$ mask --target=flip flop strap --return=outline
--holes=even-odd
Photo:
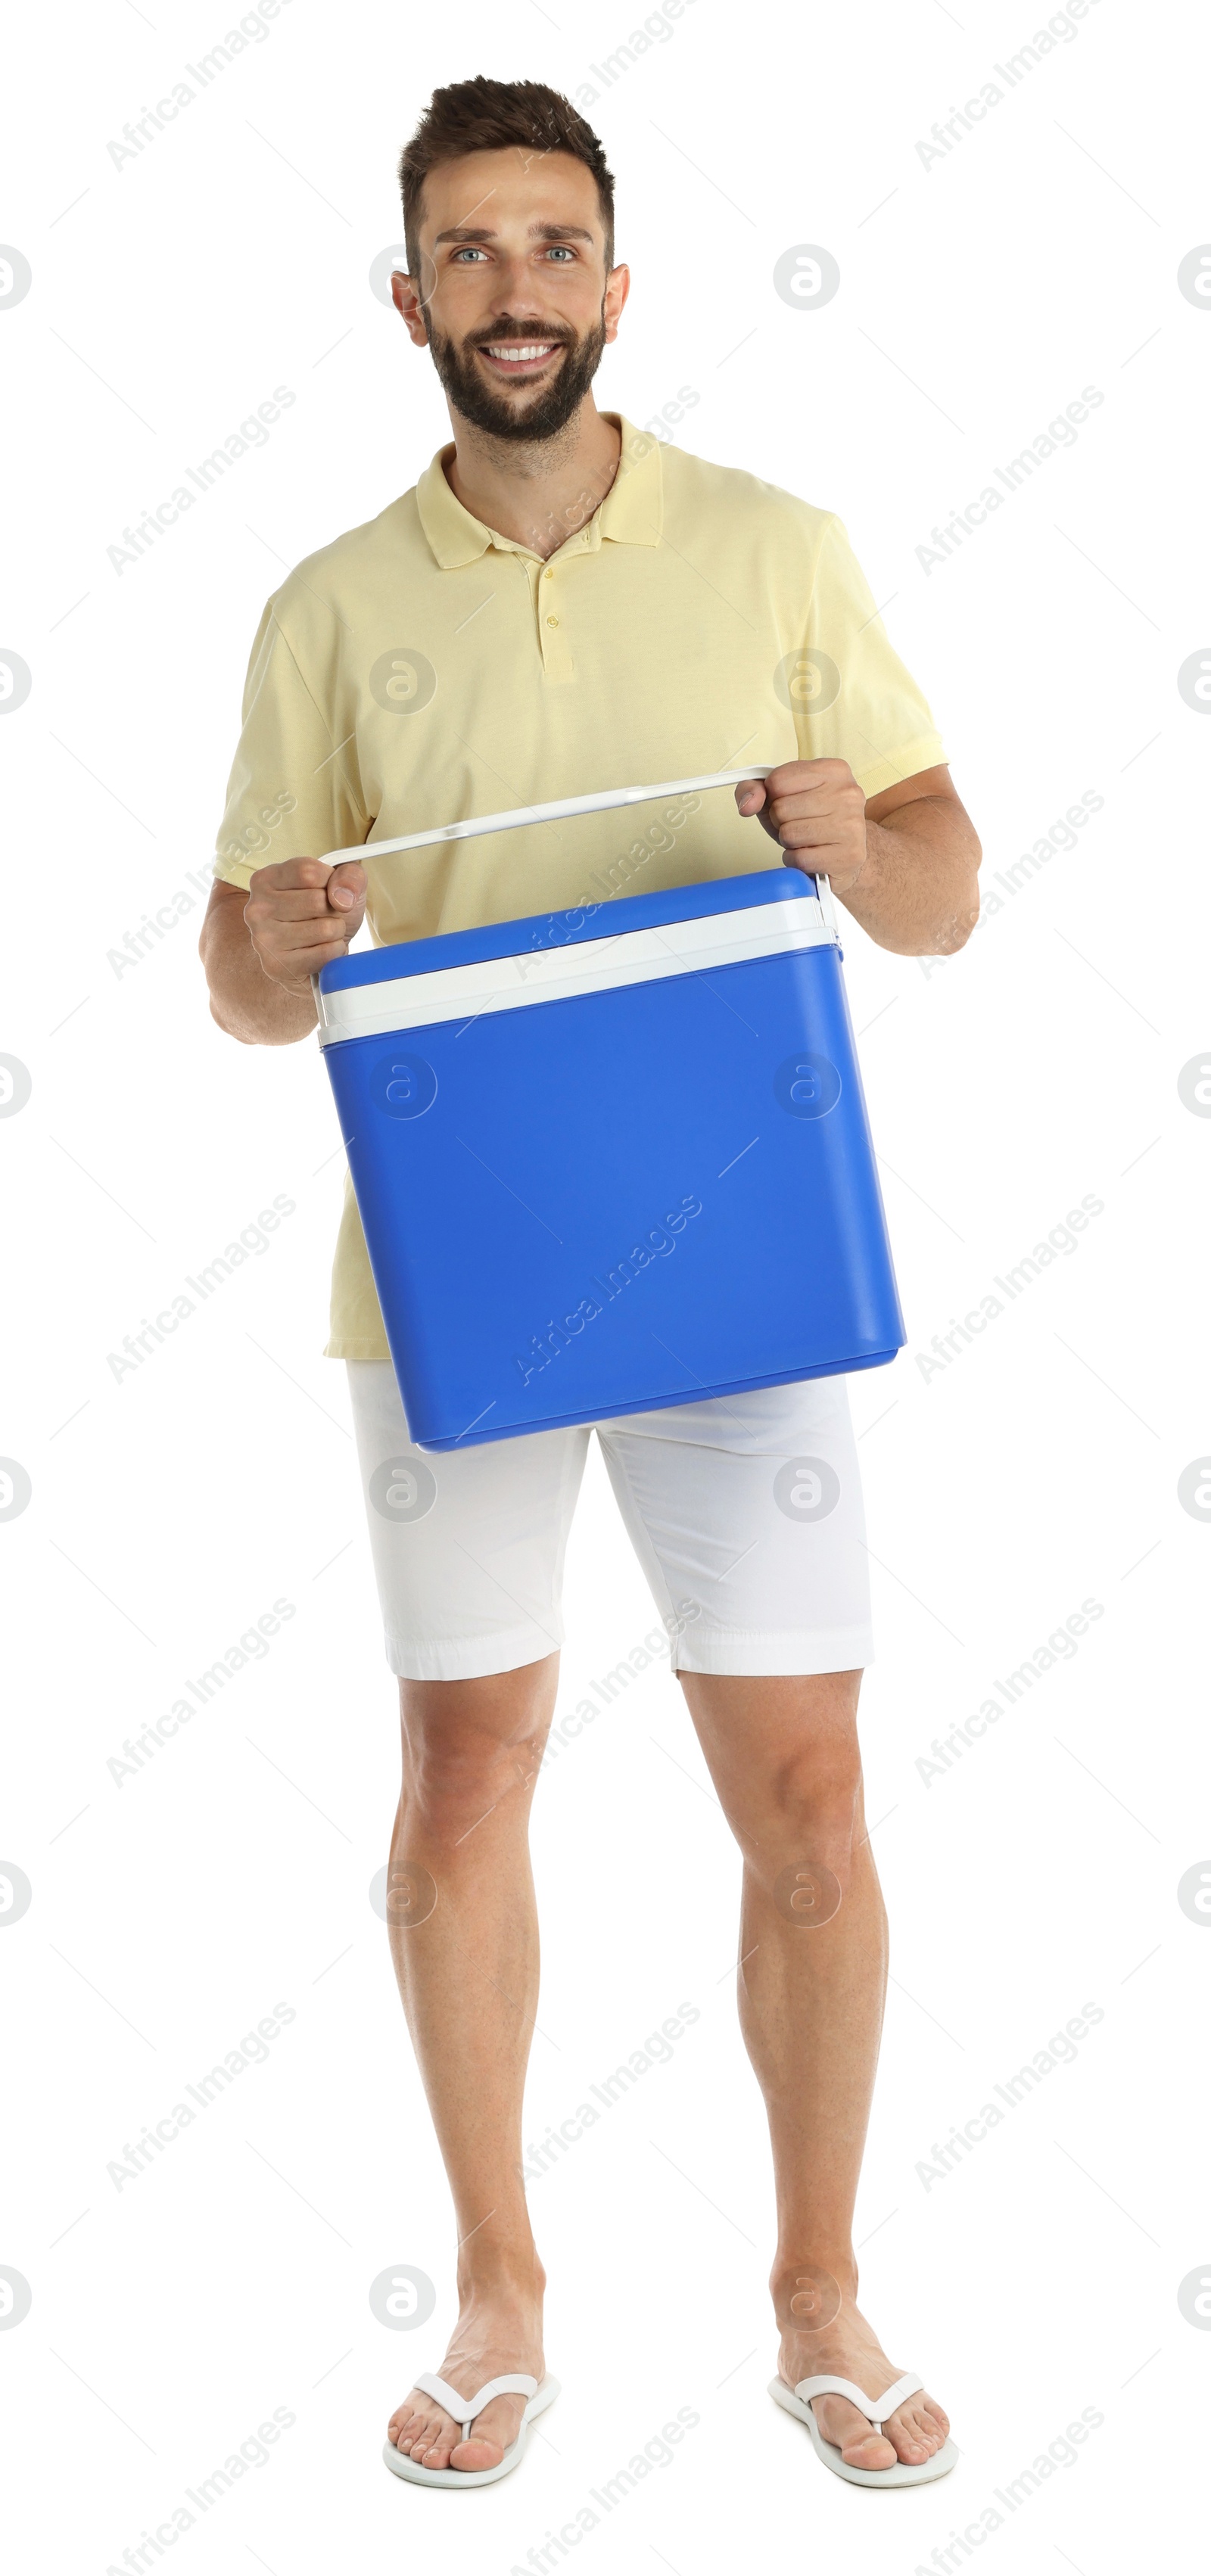
[[[532,2375],[519,2373],[498,2375],[482,2385],[472,2398],[465,2397],[436,2373],[420,2373],[413,2385],[434,2398],[461,2424],[463,2441],[469,2437],[472,2421],[495,2396],[507,2393],[519,2393],[530,2399],[537,2394],[538,2382]]]
[[[853,2381],[830,2374],[822,2374],[806,2378],[795,2385],[795,2395],[806,2404],[813,2396],[831,2393],[842,2395],[866,2415],[876,2433],[881,2432],[884,2420],[908,2397],[922,2390],[924,2385],[921,2377],[906,2372],[876,2399],[870,2399]]]

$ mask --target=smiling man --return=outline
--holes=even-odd
[[[957,950],[978,918],[978,842],[951,781],[928,705],[890,645],[838,518],[755,478],[659,445],[593,402],[593,378],[626,306],[629,272],[613,258],[613,184],[598,140],[566,100],[539,84],[470,80],[437,92],[400,162],[408,268],[392,295],[414,346],[433,358],[453,434],[403,498],[301,564],[267,604],[254,649],[202,947],[216,1020],[243,1043],[288,1044],[316,1027],[310,977],[368,926],[391,941],[763,868],[772,836],[790,865],[819,869],[874,941],[907,955]],[[743,2034],[767,2106],[779,2211],[770,2287],[781,2338],[773,2394],[804,2422],[825,2464],[859,2484],[918,2483],[953,2465],[946,2415],[860,2314],[851,2225],[885,1997],[887,1927],[863,1818],[856,1703],[871,1644],[860,1487],[844,1379],[824,1379],[602,1423],[596,1436],[663,1620],[692,1721],[744,1862],[738,1993]],[[556,1695],[563,1553],[590,1432],[564,1429],[424,1459],[409,1439],[352,1193],[348,1187],[335,1267],[330,1352],[347,1366],[390,1662],[400,1681],[403,1766],[388,1910],[396,1972],[455,2204],[460,2310],[439,2375],[423,2373],[391,2418],[386,2456],[401,2477],[450,2487],[507,2473],[555,2383],[544,2375],[539,2261],[522,2184],[522,2097],[539,1980],[527,1815]],[[775,764],[764,784],[664,806],[629,840],[609,813],[375,859],[375,843],[441,823],[608,786],[743,767]],[[799,1458],[827,1462],[835,1505],[806,1524],[777,1506],[778,1469]],[[424,1507],[387,1515],[375,1500],[386,1465]],[[811,1929],[785,1900],[788,1875],[816,1893]],[[366,857],[334,868],[324,854],[352,844]]]

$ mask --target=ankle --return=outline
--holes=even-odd
[[[456,2277],[459,2302],[462,2309],[485,2306],[524,2309],[540,2306],[546,2286],[546,2273],[534,2248],[492,2248],[466,2252],[459,2260]]]
[[[856,2306],[858,2275],[852,2248],[838,2248],[814,2252],[810,2257],[778,2254],[771,2270],[769,2285],[777,2319],[784,2333],[809,2336],[826,2332],[846,2308]]]

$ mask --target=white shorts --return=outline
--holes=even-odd
[[[872,1661],[868,1568],[861,1489],[845,1379],[830,1377],[605,1421],[595,1427],[616,1500],[669,1639],[672,1671],[764,1676],[851,1670]],[[566,1544],[593,1426],[556,1429],[429,1456],[411,1442],[391,1362],[359,1360],[346,1363],[390,1668],[416,1679],[466,1679],[512,1669],[547,1656],[563,1642],[560,1598]]]

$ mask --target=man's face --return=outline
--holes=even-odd
[[[549,440],[568,423],[586,396],[606,343],[614,338],[629,280],[623,267],[606,276],[604,234],[594,178],[585,166],[564,153],[533,154],[514,149],[474,153],[435,169],[425,183],[420,241],[421,280],[393,277],[392,294],[416,345],[428,344],[451,408],[474,426],[500,439],[519,441]]]

